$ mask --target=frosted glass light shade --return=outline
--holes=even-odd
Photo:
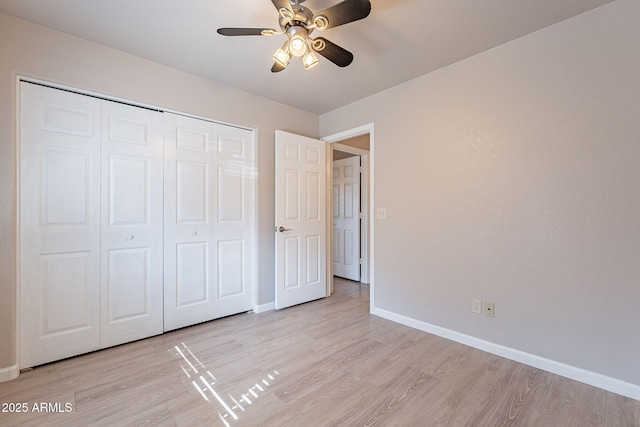
[[[299,36],[295,36],[290,39],[289,47],[292,55],[299,57],[304,56],[307,51],[307,46],[305,40]]]
[[[281,49],[278,49],[273,56],[274,60],[284,67],[287,67],[290,61],[291,57],[289,54]]]
[[[319,61],[318,62],[318,58],[313,52],[309,51],[308,53],[304,55],[303,60],[303,64],[305,68],[306,69],[310,69],[317,65]]]

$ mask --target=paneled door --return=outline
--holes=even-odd
[[[333,210],[332,251],[333,275],[356,281],[360,281],[360,156],[354,156],[343,159],[333,161],[333,186],[332,190]]]
[[[101,285],[101,347],[107,347],[163,333],[163,255],[162,251],[163,203],[163,114],[155,111],[107,101],[103,101],[102,124],[102,168]]]
[[[20,339],[21,345],[20,366],[24,368],[162,333],[163,319],[162,255],[163,195],[162,189],[163,157],[162,113],[34,84],[23,82],[21,86],[20,143]]]
[[[166,113],[165,124],[165,306],[164,330],[170,330],[249,310],[253,307],[253,292],[256,274],[255,259],[255,192],[257,175],[253,131],[173,114]]]
[[[24,368],[95,350],[100,348],[100,145],[101,100],[90,97],[80,97],[75,94],[27,83],[21,83],[21,94],[19,167],[20,187],[19,273],[20,287],[20,366]]]
[[[327,296],[326,269],[326,144],[321,141],[281,131],[276,131],[276,163],[276,193],[275,197],[276,211],[276,279],[275,302],[276,310]]]

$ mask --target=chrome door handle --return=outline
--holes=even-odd
[[[282,226],[280,226],[276,228],[276,231],[281,232],[291,231],[293,230]]]

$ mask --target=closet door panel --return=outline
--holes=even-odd
[[[216,265],[216,273],[213,277],[213,283],[215,299],[215,316],[220,317],[253,309],[253,292],[256,274],[255,235],[255,205],[257,172],[253,131],[216,124],[214,128],[214,143],[216,155],[214,159],[215,173],[213,177],[215,190],[214,205],[215,218],[214,225],[214,242]]]
[[[169,113],[165,113],[165,206],[164,251],[165,257],[164,284],[164,330],[167,331],[213,319],[214,292],[212,286],[212,273],[214,269],[214,253],[212,249],[214,226],[213,222],[212,171],[214,151],[211,143],[212,133],[212,123]]]
[[[100,144],[100,101],[29,83],[21,83],[20,142],[19,174],[20,188],[19,272],[20,276],[20,367],[25,368],[98,349],[100,345],[100,214],[99,210],[100,178],[99,150]]]
[[[176,160],[176,181],[175,196],[176,224],[185,225],[206,225],[209,220],[209,200],[208,193],[209,165],[205,162],[199,162],[180,160]]]
[[[107,347],[162,333],[163,318],[162,235],[163,209],[163,142],[162,113],[103,100],[102,131],[102,202],[101,253],[102,257],[101,346]]]
[[[218,299],[223,305],[225,299],[229,299],[244,295],[246,291],[245,284],[245,267],[246,263],[244,246],[245,242],[241,239],[236,240],[218,241],[218,259],[217,266],[219,287],[218,288]]]
[[[207,242],[199,242],[197,243],[182,243],[176,245],[177,259],[177,263],[176,270],[177,274],[176,281],[176,307],[181,309],[200,304],[207,304],[210,300],[208,282],[209,272],[211,268],[209,261],[209,251]]]

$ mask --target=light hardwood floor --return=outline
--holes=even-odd
[[[26,403],[28,413],[0,413],[0,425],[74,425],[261,426],[351,426],[370,425],[393,426],[640,426],[640,402],[560,377],[370,315],[368,286],[337,279],[333,297],[280,311],[236,315],[129,344],[39,367],[0,385],[0,404]],[[48,404],[50,410],[64,411],[67,403],[71,412],[33,412],[33,405]]]

